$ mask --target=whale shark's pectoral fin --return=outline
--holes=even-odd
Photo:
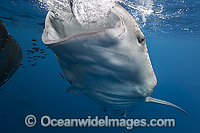
[[[69,82],[71,86],[65,91],[68,92],[72,92],[78,95],[80,95],[80,93],[75,91],[74,87],[72,85],[72,81],[70,80],[67,81]],[[65,77],[60,73],[59,73],[63,80],[65,80]]]
[[[154,98],[150,97],[147,97],[145,102],[151,102],[165,105],[171,106],[178,109],[184,113],[186,116],[187,114],[188,113],[181,108],[176,105],[166,101]]]
[[[74,90],[69,89],[69,90],[66,91],[70,91],[77,95],[82,95],[80,93]]]
[[[82,95],[78,92],[74,90],[76,90],[72,84],[70,82],[71,86],[66,90],[67,94],[68,92],[72,92],[77,95]]]

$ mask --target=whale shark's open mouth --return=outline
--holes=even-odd
[[[47,33],[49,34],[42,34],[46,36],[42,38],[44,39],[43,40],[46,44],[50,41],[56,41],[61,40],[65,38],[65,39],[69,38],[68,39],[76,36],[80,36],[93,33],[105,31],[105,30],[115,28],[121,26],[121,20],[119,17],[119,16],[112,12],[109,12],[107,16],[105,16],[103,21],[99,22],[97,21],[93,21],[89,23],[87,27],[82,26],[76,18],[73,13],[63,12],[63,16],[56,16],[56,14],[54,12],[50,11],[47,15],[47,21],[50,23],[46,23],[46,27],[50,29],[47,30],[52,30],[53,33],[49,32]]]

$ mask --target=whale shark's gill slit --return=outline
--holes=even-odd
[[[74,15],[73,8],[73,0],[70,0],[69,2],[72,14]]]
[[[154,98],[150,97],[147,97],[146,100],[146,102],[151,102],[161,104],[170,106],[178,109],[184,113],[186,116],[187,114],[187,112],[181,108],[176,105],[166,101]]]

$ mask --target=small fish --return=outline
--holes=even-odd
[[[36,63],[35,63],[30,66],[36,66]]]
[[[35,19],[35,18],[27,14],[18,14],[20,15],[16,15],[18,16],[26,18]]]
[[[27,55],[30,55],[31,51],[29,50],[27,50]]]
[[[122,111],[121,116],[126,117],[127,112],[125,111],[127,110],[123,110],[123,113]]]
[[[24,66],[22,66],[22,68],[27,68]]]
[[[38,41],[36,39],[32,39],[32,41]]]
[[[37,56],[37,58],[40,58],[40,56]]]
[[[31,52],[33,55],[34,51],[30,50],[27,50],[28,54],[27,52],[28,56]]]
[[[71,80],[69,81],[70,85],[72,85],[72,81]]]
[[[45,59],[44,55],[43,57],[42,55],[41,59]]]
[[[37,52],[39,51],[39,48],[35,47],[32,48],[32,49]]]
[[[45,49],[40,49],[40,51],[45,51]]]
[[[34,48],[31,48],[35,50],[40,48],[36,47],[33,47]]]
[[[107,110],[105,106],[103,108],[104,113],[105,112],[107,112]]]
[[[121,112],[120,111],[118,108],[115,112],[115,116],[116,115]]]
[[[38,46],[38,45],[34,43],[31,45],[37,46]]]
[[[43,53],[45,52],[41,52],[39,53]]]
[[[37,23],[37,25],[44,27],[45,27],[45,23]]]
[[[50,47],[45,48],[48,49],[50,49]]]
[[[32,59],[34,57],[29,57],[27,58]]]
[[[16,19],[9,17],[0,16],[1,19],[12,20],[10,21],[16,20]]]
[[[0,118],[5,118],[9,116],[11,114],[2,114],[1,113]]]
[[[64,76],[59,72],[60,76],[64,79],[62,80],[65,80]]]
[[[29,62],[33,62],[30,60],[26,61]]]

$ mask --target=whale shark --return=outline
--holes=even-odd
[[[123,7],[116,3],[107,16],[105,16],[104,26],[99,26],[98,21],[90,24],[92,28],[83,28],[77,20],[73,13],[63,13],[60,17],[50,10],[46,17],[45,24],[45,28],[42,35],[42,39],[43,43],[50,47],[55,54],[58,61],[66,78],[70,82],[71,86],[67,90],[78,90],[94,102],[101,105],[118,109],[125,109],[133,106],[141,102],[152,102],[171,106],[180,110],[186,114],[184,110],[176,105],[166,101],[157,99],[150,96],[152,94],[153,90],[157,84],[157,79],[152,66],[147,49],[146,40],[138,25],[132,16]]]
[[[0,19],[0,87],[4,85],[12,76],[17,70],[21,63],[22,59],[22,53],[21,49],[19,45],[13,37],[9,34],[8,33],[6,28],[3,22]]]

